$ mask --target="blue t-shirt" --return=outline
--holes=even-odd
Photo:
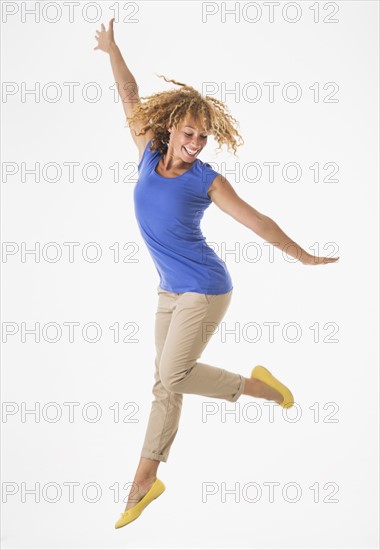
[[[205,211],[212,202],[207,192],[212,182],[219,173],[213,170],[209,164],[196,159],[189,170],[174,178],[167,178],[158,174],[155,169],[162,155],[157,151],[150,151],[151,139],[147,144],[138,167],[138,180],[134,188],[134,208],[139,229],[151,255],[160,278],[159,286],[165,290],[178,293],[189,291],[210,294],[221,294],[229,292],[233,287],[231,278],[225,263],[206,242],[199,225]]]

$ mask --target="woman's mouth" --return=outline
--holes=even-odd
[[[189,149],[185,146],[183,146],[184,149],[188,156],[193,158],[199,153],[200,149],[195,150],[191,149]]]

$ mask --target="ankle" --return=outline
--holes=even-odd
[[[144,474],[139,474],[138,476],[137,474],[134,480],[134,483],[141,484],[149,483],[151,481],[155,481],[157,477],[156,478],[156,474],[148,474],[150,475]]]
[[[265,384],[259,380],[254,378],[246,378],[246,380],[243,393],[252,397],[256,397],[261,398],[265,397],[266,393],[265,388],[266,390],[266,384]]]
[[[249,378],[245,378],[245,382],[243,390],[243,394],[248,395],[252,397],[257,397],[257,392],[258,388],[257,387],[256,379]]]

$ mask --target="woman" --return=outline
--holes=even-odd
[[[232,295],[232,282],[225,264],[206,243],[199,226],[204,211],[213,202],[223,211],[267,241],[283,249],[289,245],[287,252],[305,264],[314,265],[337,261],[338,258],[313,257],[287,236],[272,219],[260,213],[238,196],[227,179],[197,158],[207,143],[208,135],[212,134],[220,146],[224,143],[236,153],[237,138],[241,138],[234,126],[235,120],[226,111],[225,105],[217,99],[202,95],[193,88],[174,80],[166,80],[182,87],[140,99],[136,81],[126,65],[114,39],[112,18],[107,32],[103,24],[95,37],[99,44],[94,48],[108,53],[132,137],[139,151],[139,177],[134,190],[134,201],[137,223],[160,276],[155,327],[156,348],[154,397],[140,460],[126,507],[114,528],[119,528],[137,519],[146,506],[166,489],[156,474],[160,461],[167,461],[171,445],[177,433],[184,392],[234,401],[242,394],[274,401],[287,408],[295,404],[291,391],[262,366],[256,366],[248,377],[198,362],[199,358],[228,308]]]

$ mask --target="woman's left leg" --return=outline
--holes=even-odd
[[[227,293],[216,295],[204,294],[193,292],[185,292],[178,295],[177,303],[166,338],[159,365],[161,382],[170,392],[196,394],[210,397],[219,398],[234,402],[243,394],[245,380],[242,375],[198,361],[207,344],[217,329],[227,310],[231,300],[233,290]]]

